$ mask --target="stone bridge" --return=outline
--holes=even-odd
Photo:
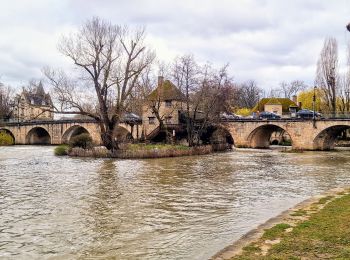
[[[312,121],[314,120],[288,119],[282,119],[278,120],[233,120],[220,123],[220,127],[226,131],[233,140],[235,147],[264,148],[268,148],[270,144],[270,138],[272,133],[278,131],[285,131],[290,137],[293,149],[308,150],[329,150],[333,149],[337,136],[345,130],[350,128],[350,119],[327,119]],[[98,123],[92,120],[54,120],[52,121],[34,121],[14,123],[14,122],[0,125],[0,130],[4,130],[13,136],[16,144],[57,144],[68,143],[71,138],[82,133],[89,133],[95,144],[101,144],[100,129]],[[117,137],[128,135],[136,139],[140,137],[141,133],[142,125],[131,126],[123,122],[118,129]]]
[[[286,131],[289,135],[291,139],[293,149],[304,150],[329,150],[333,149],[337,137],[345,130],[350,128],[350,119],[324,119],[313,121],[314,120],[292,119],[282,119],[278,120],[235,120],[221,123],[221,127],[227,130],[231,136],[236,147],[263,148],[269,147],[271,134],[276,131]]]
[[[13,122],[0,125],[0,130],[4,130],[10,134],[11,134],[15,141],[15,144],[57,144],[68,143],[71,138],[82,133],[89,133],[94,143],[98,145],[101,144],[100,128],[98,122],[91,120],[53,120],[51,121],[43,121]],[[121,136],[131,135],[134,138],[138,138],[141,133],[138,125],[133,126],[123,123],[119,125],[116,135]]]

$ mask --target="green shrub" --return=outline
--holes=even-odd
[[[63,144],[58,146],[57,146],[54,151],[54,154],[58,156],[68,155],[69,147],[68,145]]]
[[[0,130],[0,146],[13,145],[14,143],[14,139],[9,133],[4,130]]]
[[[92,140],[91,136],[87,133],[83,133],[76,136],[72,137],[69,143],[70,146],[73,147],[79,147],[84,149],[91,148],[92,146]]]

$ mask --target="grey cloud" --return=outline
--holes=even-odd
[[[339,42],[341,51],[340,56],[344,57],[344,45],[350,38],[345,29],[345,25],[350,21],[350,6],[347,0],[331,1],[307,0],[284,1],[274,0],[222,0],[218,1],[210,0],[197,1],[193,0],[172,1],[168,0],[121,0],[117,1],[109,0],[98,1],[92,0],[61,0],[51,1],[41,0],[25,1],[13,0],[4,4],[0,16],[0,33],[7,36],[0,38],[0,74],[14,82],[22,82],[33,77],[40,77],[40,69],[45,65],[64,66],[68,63],[58,52],[56,48],[58,35],[80,26],[84,21],[92,16],[98,16],[117,24],[127,24],[131,26],[146,25],[152,49],[162,52],[159,58],[169,61],[176,55],[192,52],[200,61],[210,61],[220,66],[228,61],[231,65],[231,71],[237,80],[255,79],[264,87],[269,87],[283,80],[300,79],[312,84],[314,76],[316,63],[325,36],[335,36]]]

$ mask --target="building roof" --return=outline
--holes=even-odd
[[[164,81],[159,82],[158,87],[149,94],[147,98],[148,100],[157,101],[173,100],[184,101],[185,99],[185,95],[181,92],[179,88],[175,86],[172,82],[168,80],[164,80]]]
[[[45,93],[42,83],[40,82],[38,86],[31,91],[25,90],[23,90],[22,94],[26,99],[27,102],[32,105],[41,106],[52,106],[52,101],[50,95],[47,93]]]
[[[270,105],[282,105],[282,103],[276,98],[271,98],[264,104],[267,105],[265,104]]]
[[[266,104],[271,105],[282,105],[282,112],[289,112],[289,108],[292,107],[297,107],[297,104],[288,98],[262,98],[255,106],[252,110],[254,112],[260,111],[264,111],[264,107]]]

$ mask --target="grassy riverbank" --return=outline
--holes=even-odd
[[[241,254],[232,258],[232,260],[261,259],[350,259],[350,191],[346,190],[322,198],[306,207],[298,209],[290,213],[284,219],[284,223],[280,223],[266,230],[261,237],[244,247]]]

